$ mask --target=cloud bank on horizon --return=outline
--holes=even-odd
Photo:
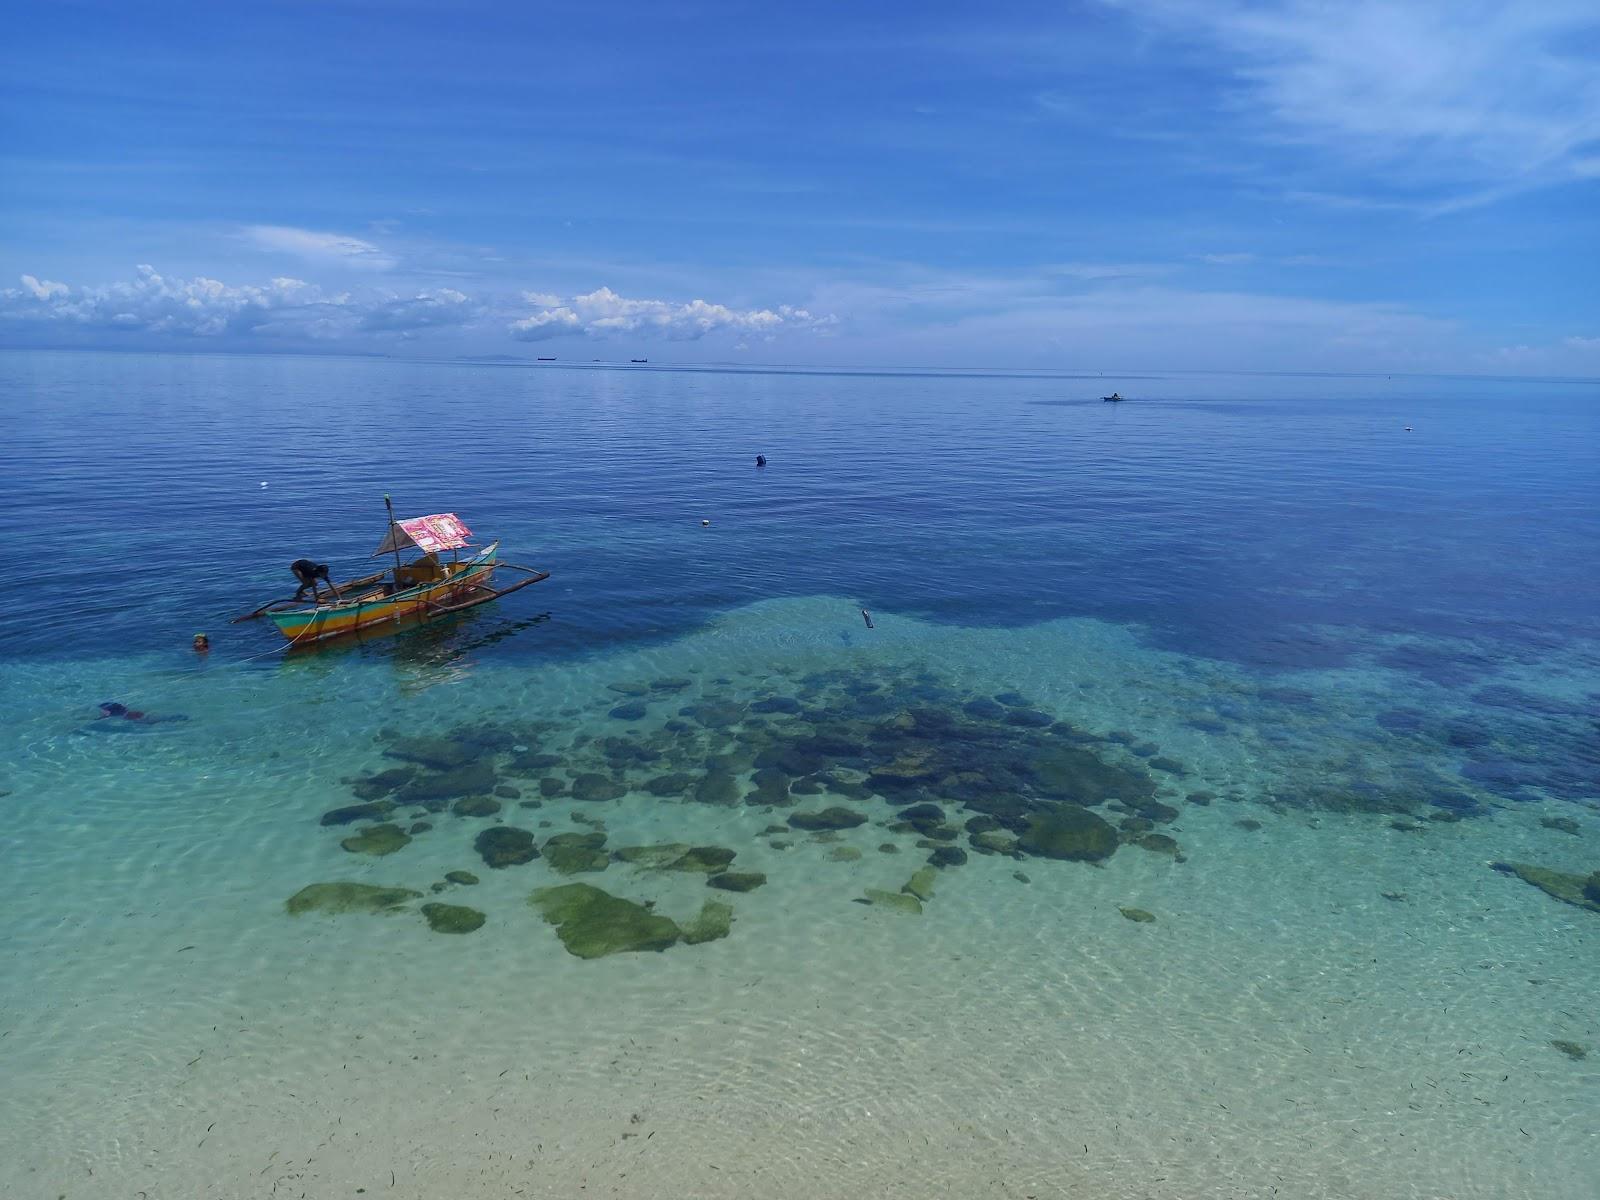
[[[688,20],[648,5],[536,17],[464,0],[445,39],[426,7],[376,14],[354,1],[300,8],[188,5],[160,29],[133,10],[93,1],[73,10],[34,5],[0,49],[14,121],[0,137],[0,345],[497,353],[526,344],[774,362],[1507,371],[1600,375],[1600,296],[1579,265],[1600,255],[1600,12],[1575,0],[1526,5],[1486,0],[1086,0],[1064,4],[821,6],[801,12],[710,8]],[[185,79],[184,104],[172,104],[171,79]]]

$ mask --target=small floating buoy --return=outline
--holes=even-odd
[[[867,628],[871,629],[876,628],[869,610],[861,609],[861,615]]]
[[[1404,432],[1411,432],[1413,428],[1409,425],[1404,427]]]
[[[707,527],[712,523],[707,519],[703,519],[701,522],[702,527]]]
[[[260,488],[265,489],[270,485],[265,481],[260,482]]]

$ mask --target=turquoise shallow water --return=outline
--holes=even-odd
[[[928,377],[557,371],[365,362],[6,355],[0,366],[18,470],[7,469],[6,532],[50,531],[38,616],[8,615],[0,675],[1,855],[10,898],[0,989],[0,1177],[7,1195],[353,1194],[530,1194],[889,1194],[1586,1196],[1596,1174],[1598,915],[1489,866],[1523,862],[1579,876],[1599,868],[1593,402],[1581,387],[1456,381]],[[286,661],[263,629],[221,619],[280,587],[283,561],[313,551],[351,572],[376,539],[371,500],[387,488],[407,511],[452,508],[553,579],[459,621]],[[727,937],[659,952],[576,958],[527,901],[534,888],[596,885],[689,928],[708,898],[733,908]],[[1085,804],[1117,831],[1097,864],[995,852],[1062,803]],[[473,843],[491,828],[604,835],[599,872],[563,876],[551,855],[491,870]],[[706,887],[706,875],[607,859],[611,850],[667,843],[720,847],[767,882],[746,894]],[[422,892],[389,914],[288,915],[285,900],[324,880]],[[888,902],[942,846],[958,849],[914,914]],[[384,815],[415,836],[385,857],[340,848]],[[430,932],[421,902],[473,906],[486,923],[462,937]],[[94,721],[105,698],[188,719],[145,726]],[[835,832],[792,828],[790,818],[835,806],[862,822]],[[321,814],[360,801],[395,805],[372,819],[324,826]],[[345,420],[310,433],[295,418],[335,406]],[[1111,387],[1150,398],[1113,409],[1089,398]],[[206,661],[184,647],[201,626],[217,641]],[[431,891],[453,869],[481,880]]]

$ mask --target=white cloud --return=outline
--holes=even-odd
[[[1241,265],[1248,264],[1254,261],[1256,256],[1252,253],[1246,252],[1225,252],[1223,253],[1207,253],[1196,256],[1200,261],[1213,265]]]
[[[523,293],[523,299],[540,310],[510,324],[511,335],[519,340],[536,341],[571,334],[602,336],[627,333],[674,340],[692,340],[718,332],[771,335],[781,330],[824,330],[836,323],[832,316],[817,317],[804,309],[786,305],[773,309],[738,310],[697,299],[684,303],[623,297],[604,286],[592,292],[567,299],[538,293]]]
[[[347,235],[281,226],[255,225],[243,229],[243,236],[260,249],[293,255],[313,262],[341,264],[383,271],[395,265],[395,259],[373,243]]]
[[[1591,45],[1597,19],[1592,0],[1409,0],[1349,0],[1104,0],[1140,17],[1156,30],[1194,39],[1222,54],[1244,89],[1239,112],[1268,115],[1278,135],[1336,154],[1347,164],[1368,169],[1396,182],[1473,187],[1542,184],[1580,176],[1600,131],[1600,73],[1581,48],[1586,33]]]
[[[481,304],[452,289],[419,292],[413,295],[328,293],[319,286],[289,277],[275,278],[265,285],[231,285],[202,276],[186,279],[165,277],[147,265],[140,265],[134,280],[78,288],[22,276],[22,288],[0,289],[0,326],[140,334],[159,339],[209,339],[268,338],[284,341],[330,341],[360,333],[408,335],[423,330],[468,323],[482,312]]]
[[[23,274],[20,279],[24,286],[38,300],[48,301],[54,297],[67,295],[69,289],[63,284],[46,280],[41,281],[31,275]]]

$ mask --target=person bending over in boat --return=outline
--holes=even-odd
[[[320,591],[318,587],[318,579],[327,583],[332,591],[329,564],[318,564],[306,559],[297,559],[289,567],[301,585],[293,598],[297,601],[304,599],[309,588],[313,599],[320,600]]]

